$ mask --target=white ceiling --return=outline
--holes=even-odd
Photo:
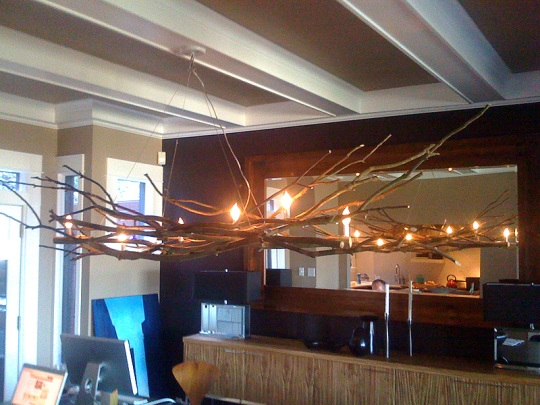
[[[476,107],[487,103],[498,104],[540,102],[540,1],[480,0],[94,0],[0,1],[0,118],[55,128],[63,128],[94,124],[118,128],[164,138],[218,133],[220,124],[229,132],[384,116]],[[193,49],[206,51],[195,53],[195,74],[188,74],[189,60]]]

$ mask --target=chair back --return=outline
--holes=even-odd
[[[203,399],[210,389],[212,384],[219,378],[220,370],[214,365],[206,362],[188,361],[186,362],[180,363],[173,367],[172,371],[176,380],[187,396],[191,405],[200,405]]]

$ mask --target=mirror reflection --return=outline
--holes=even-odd
[[[373,279],[381,279],[395,288],[412,280],[425,291],[445,293],[446,284],[457,287],[453,292],[470,291],[474,282],[476,291],[483,282],[519,278],[517,247],[512,246],[502,248],[477,248],[455,251],[451,254],[462,266],[435,255],[422,255],[398,252],[390,253],[363,252],[352,255],[341,255],[312,258],[285,249],[271,249],[266,252],[266,269],[288,269],[286,270],[267,270],[267,284],[298,287],[334,289],[370,288]],[[517,166],[459,168],[439,170],[423,170],[421,177],[395,191],[381,200],[373,203],[370,207],[410,206],[389,211],[394,219],[413,225],[430,224],[439,224],[444,227],[472,226],[478,214],[497,200],[496,208],[490,214],[516,218],[513,224],[507,227],[513,242],[517,234]],[[340,205],[365,198],[384,182],[390,182],[401,173],[377,173],[377,181],[361,187],[335,204]],[[308,198],[304,197],[304,204],[311,204],[338,187],[340,182],[350,180],[343,176],[323,187],[327,190],[313,190]],[[292,182],[294,178],[275,178],[265,180],[266,198]],[[279,195],[269,201],[266,208],[268,215],[280,207]],[[362,229],[350,228],[351,237],[362,237]],[[303,208],[293,204],[290,208],[291,216]],[[340,223],[332,226],[331,232],[338,232],[344,225]],[[309,236],[302,229],[292,231],[298,236]]]

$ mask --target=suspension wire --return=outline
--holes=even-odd
[[[218,139],[233,182],[244,212],[247,212],[247,206],[251,197],[257,206],[250,184],[243,171],[240,163],[229,141],[226,131],[219,119],[213,103],[210,99],[204,83],[196,71],[195,67],[192,68],[193,75],[197,78],[203,89],[203,91],[208,106],[212,113],[216,123],[220,130],[228,150],[232,156],[235,162],[241,176],[246,185],[248,193],[246,200],[246,202],[244,202],[240,192],[240,189],[233,172],[232,167],[222,140],[218,135]],[[249,216],[246,215],[247,222],[250,223]],[[259,207],[258,208],[261,218],[262,214]]]

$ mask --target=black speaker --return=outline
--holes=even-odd
[[[272,286],[281,286],[292,287],[292,269],[266,269],[266,280],[265,284]]]
[[[261,273],[249,271],[199,271],[195,275],[194,298],[200,300],[207,302],[217,302],[222,303],[226,300],[228,304],[244,304],[261,299]]]
[[[483,295],[484,319],[488,321],[499,322],[507,322],[517,324],[521,324],[525,326],[531,323],[540,324],[540,284],[517,284],[497,283],[491,282],[483,284]]]

